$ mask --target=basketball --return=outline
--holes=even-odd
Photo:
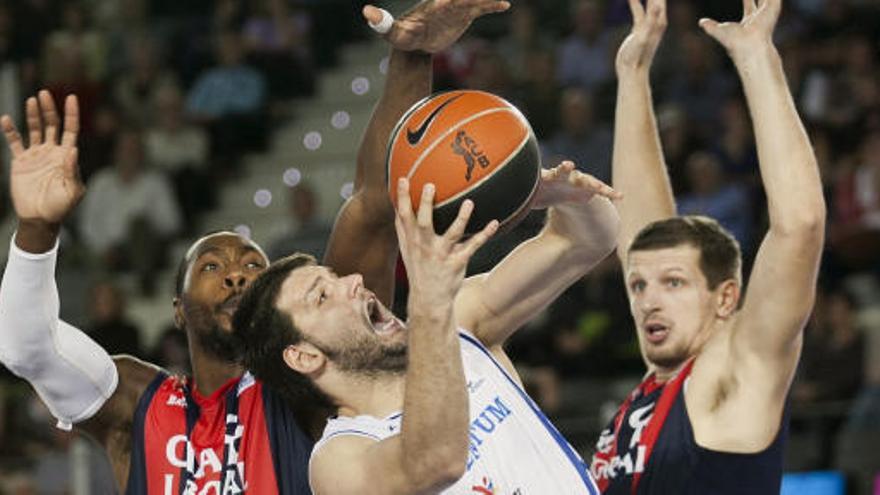
[[[456,217],[463,200],[471,199],[475,206],[465,233],[469,235],[479,231],[494,218],[501,223],[501,229],[509,229],[528,212],[528,207],[537,187],[541,166],[537,141],[527,120],[517,108],[502,98],[485,92],[462,90],[435,94],[417,103],[405,113],[392,132],[387,155],[388,186],[392,202],[397,206],[396,186],[399,178],[406,177],[410,180],[411,199],[415,209],[419,203],[423,186],[432,182],[436,188],[433,218],[435,231],[443,233]]]

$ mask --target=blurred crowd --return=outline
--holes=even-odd
[[[199,215],[215,205],[217,186],[241,173],[244,154],[264,148],[273,124],[293,117],[290,100],[310,97],[321,69],[333,64],[339,45],[359,35],[358,8],[343,0],[0,0],[0,100],[3,114],[21,112],[22,99],[42,87],[79,95],[82,113],[81,167],[90,191],[64,234],[68,246],[59,272],[64,300],[89,308],[78,322],[111,353],[130,353],[182,373],[188,369],[184,334],[169,327],[152,349],[145,349],[138,329],[126,313],[126,298],[156,291],[154,271],[168,262],[167,247],[172,240],[199,233]],[[794,97],[819,159],[830,217],[817,306],[806,330],[802,361],[791,395],[792,436],[787,468],[794,470],[837,468],[854,475],[880,471],[875,446],[880,443],[880,6],[875,0],[787,0],[776,39]],[[435,89],[468,88],[490,91],[513,101],[528,117],[540,142],[545,167],[570,158],[584,171],[610,182],[615,95],[614,56],[629,27],[628,0],[517,0],[509,13],[480,21],[464,41],[435,58]],[[732,21],[742,11],[740,2],[669,1],[669,26],[653,68],[652,87],[661,138],[680,213],[706,214],[719,220],[741,242],[747,272],[768,223],[750,119],[736,74],[722,50],[696,27],[700,16]],[[611,256],[512,341],[509,349],[535,397],[586,455],[609,409],[643,372],[618,261]],[[0,493],[64,493],[70,476],[61,476],[71,436],[47,427],[48,414],[22,383],[7,379],[0,388]],[[273,260],[292,245],[321,256],[331,220],[317,217],[317,197],[307,182],[289,190],[290,227],[266,245]],[[491,242],[474,258],[472,271],[486,271],[519,242],[539,230],[543,220],[537,211],[511,233]],[[116,277],[121,272],[135,278],[134,294],[127,294]],[[0,239],[8,239],[15,223],[7,210]],[[109,490],[98,473],[90,494]],[[400,280],[399,303],[405,293],[405,280]]]

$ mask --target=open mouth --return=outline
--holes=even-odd
[[[219,310],[230,315],[230,316],[234,314],[237,309],[242,297],[241,293],[228,297],[219,307]]]
[[[655,322],[650,322],[644,326],[647,336],[648,341],[652,343],[660,343],[669,335],[669,327],[663,323]]]
[[[371,327],[376,334],[385,334],[393,332],[397,327],[398,322],[391,312],[386,309],[373,295],[366,299],[364,307],[364,312]]]

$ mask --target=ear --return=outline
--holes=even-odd
[[[722,319],[727,319],[737,310],[741,293],[740,283],[733,279],[729,279],[721,283],[721,284],[716,290],[716,315]]]
[[[283,358],[286,365],[295,371],[305,375],[311,375],[321,370],[327,362],[326,356],[318,349],[314,346],[306,342],[302,342],[297,344],[288,346],[283,352]]]
[[[173,317],[174,325],[177,329],[181,330],[185,330],[185,320],[183,314],[182,302],[180,297],[174,297],[172,304],[174,312]]]

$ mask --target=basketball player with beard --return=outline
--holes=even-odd
[[[71,212],[85,191],[77,173],[78,103],[74,96],[66,97],[63,129],[51,95],[44,91],[27,101],[28,146],[7,115],[1,122],[12,156],[10,190],[19,223],[0,290],[0,361],[13,372],[30,382],[63,428],[77,427],[97,439],[108,453],[120,491],[133,494],[174,493],[225,493],[296,494],[309,493],[306,468],[313,441],[298,422],[299,416],[234,361],[236,346],[231,336],[231,320],[244,289],[269,263],[257,244],[232,232],[215,232],[196,241],[180,264],[174,302],[174,322],[188,335],[194,376],[184,379],[173,378],[155,366],[129,356],[111,357],[79,330],[58,319],[59,302],[54,276],[60,222]],[[325,261],[341,273],[362,272],[380,297],[390,301],[396,257],[396,235],[392,226],[393,212],[385,190],[384,147],[392,127],[408,107],[431,92],[431,53],[453,44],[476,17],[508,8],[508,3],[491,0],[451,3],[422,1],[392,25],[386,37],[393,46],[385,92],[374,113],[359,150],[354,194],[339,213]],[[364,16],[375,18],[376,8],[367,7]]]
[[[547,223],[538,235],[522,244],[489,273],[463,279],[468,258],[497,226],[495,220],[470,241],[459,241],[474,204],[466,200],[453,224],[444,235],[436,235],[431,220],[434,190],[430,184],[423,189],[417,215],[413,213],[406,178],[398,186],[397,232],[411,287],[406,325],[395,318],[363,284],[360,275],[341,276],[301,254],[274,263],[247,291],[235,317],[235,331],[244,345],[244,363],[256,376],[289,400],[324,404],[329,420],[311,458],[310,478],[313,491],[318,494],[529,493],[597,494],[584,462],[524,392],[520,379],[502,347],[510,336],[613,250],[618,226],[617,212],[609,199],[620,196],[599,180],[574,170],[574,163],[566,162],[554,169],[543,171],[534,208],[549,207]]]
[[[604,494],[779,494],[787,427],[786,400],[802,347],[803,328],[814,301],[817,272],[824,238],[825,207],[816,160],[787,86],[780,57],[771,39],[782,6],[780,0],[744,0],[742,22],[699,21],[701,28],[725,48],[739,74],[754,125],[763,184],[768,200],[769,226],[752,269],[748,291],[742,300],[741,256],[736,240],[715,221],[705,217],[676,217],[674,200],[666,172],[652,108],[648,71],[666,25],[665,0],[649,0],[644,8],[639,0],[629,0],[634,19],[632,32],[619,49],[616,65],[619,79],[612,182],[627,198],[620,203],[622,227],[618,241],[632,313],[642,354],[649,370],[646,378],[626,399],[599,439],[591,470]]]

